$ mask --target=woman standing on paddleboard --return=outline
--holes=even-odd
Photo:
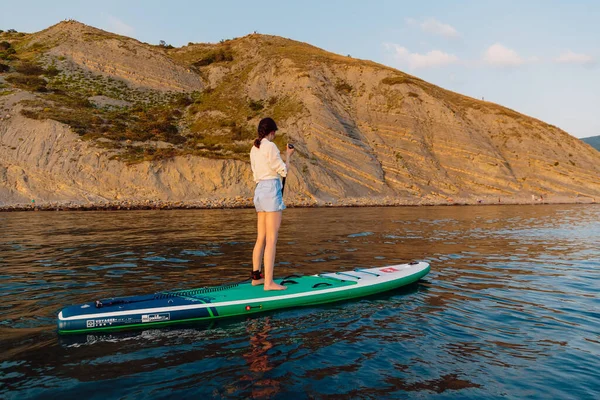
[[[279,150],[273,142],[278,129],[274,120],[270,118],[264,118],[258,123],[258,135],[250,152],[250,157],[254,180],[257,184],[255,189],[254,202],[258,217],[257,228],[257,238],[253,253],[252,285],[258,285],[264,283],[264,290],[283,290],[287,287],[274,283],[273,278],[273,273],[277,239],[282,217],[282,212],[285,208],[283,201],[282,185],[280,177],[285,178],[287,174],[287,166],[281,158]],[[286,146],[286,160],[289,164],[290,158],[294,151],[293,146]],[[264,280],[260,270],[261,260],[264,260]]]

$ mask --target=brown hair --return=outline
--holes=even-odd
[[[258,128],[258,136],[256,140],[255,138],[254,145],[258,148],[260,148],[261,141],[272,132],[274,132],[278,130],[277,126],[275,122],[272,118],[267,117],[262,119],[259,123]]]

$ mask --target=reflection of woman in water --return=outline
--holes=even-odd
[[[249,351],[243,355],[249,366],[249,371],[251,375],[243,378],[251,381],[252,389],[252,398],[256,397],[260,398],[277,394],[280,389],[280,384],[278,380],[263,377],[266,373],[274,368],[269,361],[268,354],[269,350],[273,348],[273,344],[269,340],[268,334],[271,329],[270,320],[268,317],[263,320],[257,319],[247,321],[247,330],[250,336],[250,344]]]

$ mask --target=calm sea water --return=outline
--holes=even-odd
[[[295,209],[286,210],[278,247],[276,275],[309,274],[422,260],[431,262],[432,272],[419,283],[386,294],[350,302],[274,312],[266,315],[202,325],[119,334],[87,335],[64,339],[56,334],[55,317],[63,306],[114,296],[150,293],[161,290],[215,285],[248,278],[255,230],[255,213],[251,210],[204,210],[113,212],[36,212],[0,214],[0,398],[16,399],[197,398],[536,398],[597,399],[600,391],[600,205],[544,206],[521,206]]]

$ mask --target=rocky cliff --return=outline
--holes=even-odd
[[[61,23],[34,34],[2,33],[0,44],[0,206],[34,200],[38,203],[68,201],[88,203],[121,200],[196,201],[200,199],[251,197],[253,184],[247,156],[257,123],[264,116],[274,116],[284,134],[278,140],[281,150],[286,140],[295,143],[297,150],[286,189],[287,203],[380,204],[410,204],[483,201],[524,202],[540,195],[565,201],[594,201],[600,197],[600,152],[558,128],[495,104],[462,96],[383,65],[330,53],[309,45],[278,37],[254,34],[216,44],[190,44],[183,47],[155,46],[70,21]]]

